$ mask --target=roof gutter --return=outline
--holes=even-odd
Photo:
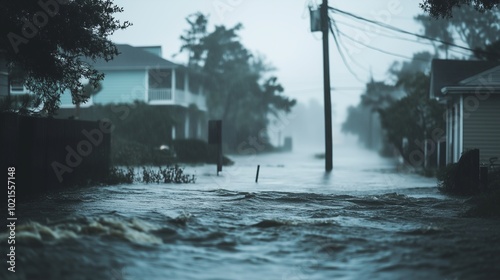
[[[468,94],[485,93],[496,94],[500,94],[500,85],[493,86],[483,85],[479,85],[475,86],[451,86],[443,87],[440,92],[444,95],[453,94]]]

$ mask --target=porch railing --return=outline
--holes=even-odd
[[[149,99],[149,101],[168,101],[172,100],[172,90],[170,89],[154,89],[150,88],[148,93]]]

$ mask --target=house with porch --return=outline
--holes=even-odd
[[[88,102],[80,104],[77,112],[71,98],[71,94],[67,93],[62,95],[59,116],[64,117],[73,116],[76,111],[80,119],[86,119],[86,109],[97,104],[104,105],[122,103],[132,103],[136,101],[141,101],[152,106],[159,106],[171,111],[175,124],[171,129],[171,136],[169,140],[193,138],[206,139],[206,114],[205,89],[203,88],[201,75],[194,73],[184,66],[172,62],[162,58],[161,46],[136,47],[124,44],[116,44],[120,54],[110,61],[100,60],[92,63],[94,68],[105,74],[105,78],[101,83],[102,88],[99,93],[90,97]],[[16,90],[15,86],[11,89]]]
[[[475,149],[480,149],[480,163],[489,165],[489,159],[493,157],[500,157],[500,62],[483,61],[447,60],[436,59],[432,60],[431,73],[430,98],[434,98],[446,106],[446,112],[444,117],[446,121],[445,137],[438,139],[438,166],[458,162],[462,153],[468,150]]]

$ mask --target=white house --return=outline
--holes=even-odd
[[[205,91],[202,84],[201,75],[192,73],[187,67],[169,61],[161,57],[161,46],[135,47],[119,43],[117,47],[120,54],[110,61],[99,60],[93,64],[94,68],[105,74],[105,79],[101,82],[102,90],[97,94],[89,99],[87,103],[80,105],[83,117],[86,108],[96,104],[103,105],[121,103],[132,103],[137,100],[142,101],[152,106],[163,106],[167,110],[175,108],[177,125],[172,127],[171,138],[203,138],[206,133],[206,112]],[[69,92],[61,95],[61,106],[60,115],[65,116],[74,112],[75,105],[73,104]]]
[[[452,163],[457,162],[463,152],[472,149],[480,149],[480,163],[488,164],[490,157],[500,157],[500,62],[452,60],[442,60],[436,59],[432,61],[430,97],[438,100],[446,105],[446,135],[439,146],[445,150],[441,155],[441,161],[438,156],[438,163]]]

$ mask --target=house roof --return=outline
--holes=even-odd
[[[500,66],[498,66],[493,68],[461,81],[460,84],[466,86],[500,86]]]
[[[183,67],[183,66],[174,63],[152,53],[144,49],[144,47],[135,47],[125,44],[116,44],[117,47],[120,54],[113,59],[107,62],[103,59],[100,59],[93,63],[92,63],[97,70],[132,70],[152,68],[167,68],[169,69]]]
[[[500,65],[500,62],[484,61],[456,60],[449,60],[435,59],[432,61],[431,70],[430,97],[439,99],[439,98],[443,97],[442,88],[449,87],[462,86],[467,85],[468,79]],[[461,83],[462,81],[467,84]]]

